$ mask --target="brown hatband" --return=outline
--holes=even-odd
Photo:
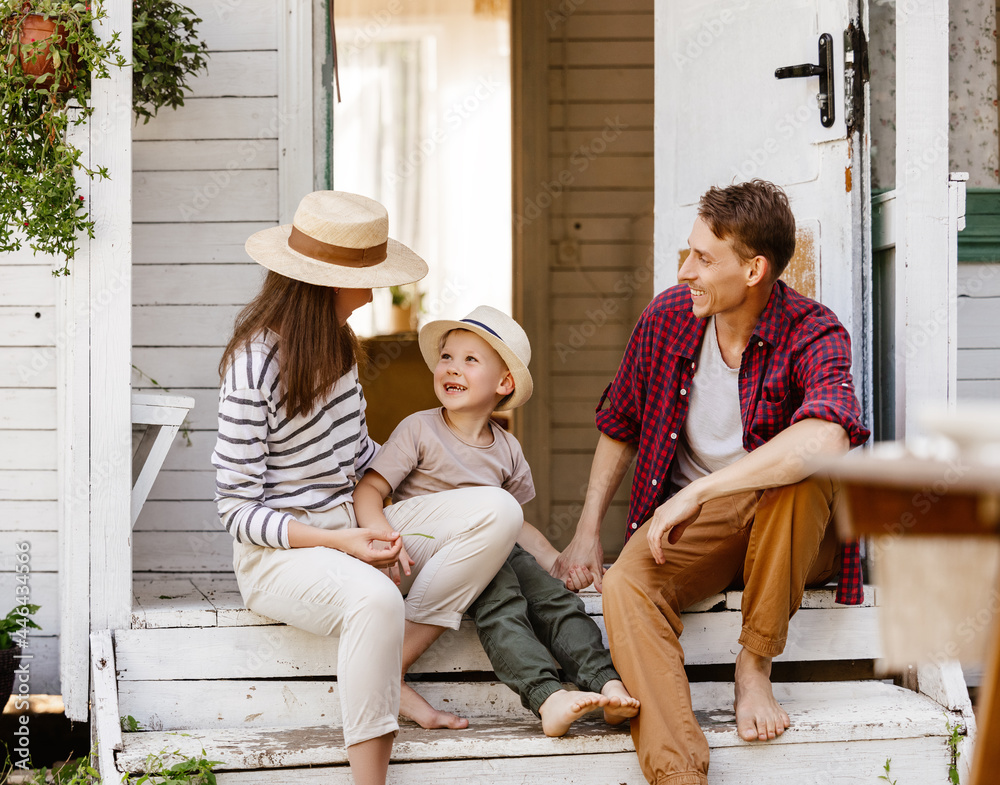
[[[373,266],[387,259],[387,241],[379,245],[367,248],[350,248],[333,245],[315,239],[292,226],[291,232],[287,244],[290,249],[315,260],[340,266],[357,267],[368,267]]]

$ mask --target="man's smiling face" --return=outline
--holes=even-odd
[[[753,275],[753,265],[741,261],[728,240],[722,240],[715,235],[706,221],[699,217],[695,221],[688,243],[690,250],[678,273],[678,282],[687,285],[691,292],[693,314],[700,318],[735,311],[746,302],[749,282]]]

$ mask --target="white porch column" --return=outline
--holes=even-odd
[[[94,79],[90,98],[95,111],[86,127],[73,132],[92,168],[107,167],[110,179],[81,180],[82,192],[95,226],[95,239],[81,238],[80,249],[70,268],[72,281],[65,286],[58,330],[63,338],[60,383],[60,440],[64,454],[60,470],[61,523],[60,528],[62,690],[68,718],[86,719],[89,699],[89,630],[127,628],[130,623],[131,595],[131,538],[130,515],[131,480],[130,389],[131,319],[131,184],[132,70],[110,66],[108,79]],[[131,61],[132,7],[130,0],[109,0],[105,4],[108,16],[95,32],[106,42],[117,31],[121,53]]]
[[[948,84],[949,62],[949,5],[947,0],[898,0],[896,7],[897,18],[896,99],[896,210],[896,438],[917,434],[916,416],[924,404],[945,404],[955,395],[949,369],[953,367],[955,324],[951,300],[954,290],[951,284],[949,237]]]
[[[107,166],[111,178],[93,181],[90,209],[97,226],[90,248],[91,352],[90,356],[91,478],[91,630],[129,628],[131,604],[131,537],[130,514],[131,484],[131,305],[132,189],[131,139],[132,69],[111,67],[109,79],[94,80],[92,87],[93,116],[90,121],[92,166]],[[130,0],[110,0],[106,4],[108,16],[98,33],[104,40],[117,30],[122,53],[131,61],[132,41],[132,5]]]

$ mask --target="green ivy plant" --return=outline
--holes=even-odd
[[[107,179],[107,167],[91,167],[66,135],[71,125],[83,125],[94,111],[90,103],[91,79],[109,77],[109,67],[128,65],[119,48],[120,32],[114,32],[102,43],[93,30],[108,16],[99,1],[75,2],[71,0],[0,0],[0,59],[0,81],[0,252],[18,251],[25,241],[34,252],[54,255],[63,262],[54,275],[68,275],[70,263],[78,251],[78,236],[94,237],[94,225],[84,196],[77,191],[77,177]],[[206,46],[197,40],[196,25],[201,22],[191,9],[168,0],[133,0],[133,113],[147,122],[161,106],[182,106],[188,77],[206,68]],[[26,21],[32,14],[59,22],[56,34],[41,41],[19,43]],[[25,67],[49,57],[53,75],[37,77],[25,72]]]
[[[203,21],[188,7],[169,0],[133,0],[133,108],[137,122],[140,117],[145,124],[155,115],[160,107],[167,106],[175,109],[184,104],[185,90],[191,90],[187,78],[207,69],[207,45],[198,39],[197,26]]]

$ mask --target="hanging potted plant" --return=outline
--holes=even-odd
[[[34,251],[56,255],[66,261],[56,274],[68,274],[68,264],[77,251],[77,233],[85,232],[93,238],[94,223],[89,218],[84,199],[76,194],[75,175],[78,170],[92,178],[109,176],[105,167],[89,168],[81,159],[82,152],[65,139],[70,123],[81,124],[93,113],[88,104],[91,77],[107,77],[109,64],[121,66],[126,62],[118,50],[118,33],[102,43],[93,31],[93,23],[107,17],[100,7],[58,0],[0,0],[3,69],[0,73],[0,111],[2,115],[0,146],[0,252],[19,250],[24,239]],[[71,115],[70,106],[80,107]]]
[[[99,4],[56,0],[0,0],[0,52],[3,62],[0,79],[0,252],[17,251],[25,241],[37,253],[53,254],[64,262],[53,274],[66,275],[78,248],[78,235],[94,236],[94,222],[90,217],[84,196],[76,191],[76,178],[80,173],[92,178],[108,178],[107,167],[89,167],[82,158],[82,151],[66,139],[69,126],[85,123],[93,111],[89,104],[91,79],[108,77],[108,67],[127,65],[118,47],[119,33],[114,32],[106,43],[97,38],[93,25],[108,16]],[[135,117],[147,121],[162,106],[182,106],[187,77],[206,67],[205,46],[196,40],[196,24],[200,22],[191,9],[168,0],[135,0],[133,26],[134,46],[133,106]]]
[[[169,0],[133,0],[133,108],[137,122],[141,117],[146,124],[164,105],[175,109],[184,104],[184,92],[191,89],[187,82],[188,78],[207,68],[207,45],[198,39],[197,27],[202,21],[190,8]]]

